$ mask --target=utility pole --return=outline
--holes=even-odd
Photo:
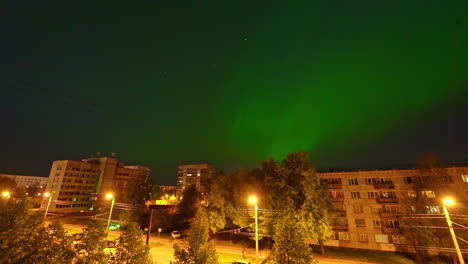
[[[449,199],[446,199],[443,203],[443,209],[446,219],[449,229],[451,235],[456,251],[458,258],[460,264],[465,264],[462,254],[460,250],[456,236],[454,232],[453,227],[446,205],[450,205],[454,204],[454,201]]]
[[[149,243],[149,238],[151,230],[152,225],[153,209],[152,207],[150,210],[150,218],[148,230],[146,240],[146,245],[150,244]]]

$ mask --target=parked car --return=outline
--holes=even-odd
[[[179,231],[175,230],[171,232],[171,236],[173,239],[177,239],[181,238],[181,233]]]

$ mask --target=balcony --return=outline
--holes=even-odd
[[[401,214],[398,212],[382,211],[380,211],[379,214],[380,217],[383,218],[396,218]]]
[[[334,211],[335,215],[338,217],[346,217],[346,211],[340,210],[338,211]]]
[[[402,232],[402,230],[398,227],[394,227],[391,226],[387,227],[382,227],[382,233],[387,234],[394,235],[403,233]]]
[[[331,184],[327,184],[328,189],[342,189],[342,184],[340,183],[329,183]]]
[[[373,185],[375,189],[394,189],[395,187],[393,183],[394,182],[376,182],[378,183],[374,183]]]
[[[348,230],[348,225],[335,225],[331,228],[334,230]]]
[[[378,201],[376,202],[381,203],[398,203],[398,201],[396,197],[379,197],[375,199]]]
[[[344,201],[344,197],[330,197],[330,201],[333,202],[338,202],[343,203]]]

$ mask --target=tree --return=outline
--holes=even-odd
[[[278,220],[276,226],[276,232],[274,237],[275,243],[273,248],[267,261],[268,264],[307,264],[316,263],[312,256],[312,250],[306,245],[304,231],[302,227],[298,222],[293,215],[294,211],[290,211],[283,214]]]
[[[174,253],[175,261],[170,264],[218,264],[215,246],[211,240],[209,243],[209,221],[206,209],[202,207],[198,211],[195,217],[192,222],[189,236],[188,241],[188,246],[182,247],[177,244],[174,245]]]
[[[32,253],[28,261],[30,263],[49,263],[54,264],[71,263],[75,256],[75,252],[73,246],[73,241],[71,237],[67,235],[61,224],[57,221],[54,221],[46,227],[45,230],[43,229],[34,240],[36,244],[30,245],[29,249]]]
[[[93,264],[108,263],[110,259],[109,260],[109,255],[104,252],[106,245],[106,233],[105,228],[102,222],[98,221],[90,221],[87,226],[83,231],[82,236],[79,240],[77,244],[75,244],[75,249],[77,254],[76,261],[77,264]]]
[[[149,252],[149,247],[143,244],[142,239],[142,234],[139,227],[136,223],[130,223],[127,228],[124,232],[119,238],[118,243],[116,247],[116,252],[113,258],[113,263],[120,263],[145,264],[152,263]]]
[[[192,185],[193,186],[191,186],[184,190],[182,200],[177,207],[178,209],[178,215],[187,222],[194,217],[200,205],[201,201],[201,194],[197,191],[196,187]]]
[[[304,229],[305,233],[308,238],[316,239],[319,243],[322,255],[325,255],[325,249],[323,243],[325,241],[332,236],[334,232],[332,228],[334,223],[336,222],[336,217],[333,212],[326,185],[320,180],[313,169],[310,168],[305,171],[303,171],[305,178],[303,185],[305,199],[301,207],[299,214],[300,223]]]

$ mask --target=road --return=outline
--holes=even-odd
[[[166,237],[159,238],[156,236],[150,235],[150,252],[153,258],[153,261],[158,264],[168,264],[169,262],[174,260],[173,255],[173,244],[183,244],[187,242],[183,239],[172,240]],[[254,257],[255,255],[255,249],[251,248],[244,248],[221,245],[216,245],[216,252],[242,255]],[[364,262],[342,259],[326,258],[315,255],[314,257],[318,260],[319,264],[378,264],[376,263]],[[72,232],[81,232],[84,226],[71,224],[64,224],[65,229]],[[113,230],[109,232],[109,239],[114,239],[121,235],[121,230]],[[259,254],[262,259],[268,255],[268,250],[261,250]],[[143,235],[141,240],[146,241],[146,236]]]

